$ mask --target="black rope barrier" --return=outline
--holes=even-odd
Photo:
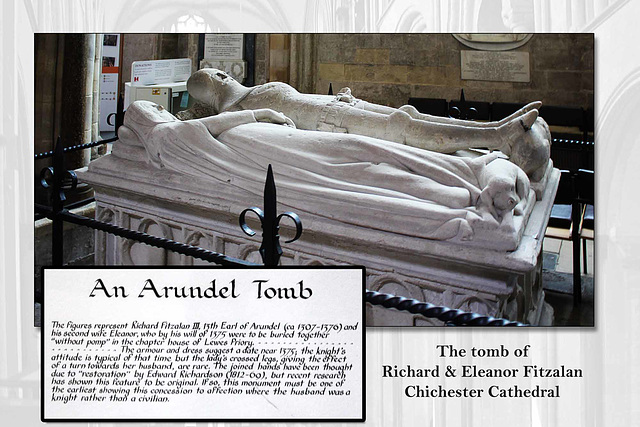
[[[61,211],[56,215],[51,208],[42,205],[36,204],[36,211],[52,219],[57,216],[64,221],[102,231],[124,238],[129,239],[155,247],[170,250],[174,252],[211,262],[225,266],[256,266],[257,264],[231,257],[195,246],[190,245],[132,230],[104,222],[74,214],[65,210]]]
[[[65,205],[65,209],[71,211],[71,210],[86,206],[96,201],[94,197],[90,197]],[[35,221],[42,219],[47,217],[47,216],[40,213],[35,213],[34,220]],[[40,205],[41,209],[44,208],[42,205]]]
[[[581,140],[565,139],[553,138],[551,143],[566,143],[574,145],[582,145],[595,146],[595,145],[594,141],[585,140]]]
[[[108,139],[77,145],[64,148],[64,153],[90,148],[108,143],[110,143],[118,140],[118,136],[113,138]],[[43,159],[44,158],[53,157],[55,153],[55,150],[50,150],[52,151],[42,152],[35,155],[35,160]]]
[[[457,309],[453,309],[442,306],[436,306],[432,304],[420,301],[415,299],[367,290],[365,294],[365,301],[373,305],[380,305],[386,308],[393,308],[402,311],[407,311],[414,314],[419,314],[428,318],[435,318],[451,325],[462,326],[528,326],[522,323],[505,319],[482,315]]]

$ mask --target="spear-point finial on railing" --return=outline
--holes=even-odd
[[[448,111],[449,117],[457,119],[466,120],[475,120],[478,115],[478,110],[474,107],[466,108],[466,101],[463,87],[461,90],[460,97],[458,102],[458,106],[451,106]]]
[[[276,218],[277,204],[275,183],[271,164],[269,164],[265,183],[263,204],[264,208],[264,214],[262,226],[263,230],[263,239],[260,251],[264,264],[270,266],[277,265],[282,254],[282,249],[279,242],[279,227]]]
[[[279,225],[282,217],[288,217],[292,219],[296,226],[296,235],[291,239],[284,243],[290,243],[296,240],[301,236],[302,230],[302,226],[299,216],[293,212],[286,212],[277,216],[277,208],[276,187],[272,167],[269,163],[264,190],[264,211],[257,207],[248,208],[241,212],[239,219],[240,226],[245,234],[252,236],[256,234],[246,223],[246,213],[251,212],[256,214],[260,220],[263,232],[262,237],[262,243],[259,250],[264,264],[267,266],[278,266],[282,253],[282,249],[279,240]]]
[[[333,95],[333,92],[332,85],[330,82],[328,93],[328,95]]]

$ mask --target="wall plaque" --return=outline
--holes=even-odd
[[[244,38],[243,34],[207,34],[205,37],[204,59],[226,60],[233,59],[243,59],[243,48]]]
[[[475,51],[461,50],[461,79],[466,80],[500,81],[507,82],[530,82],[529,52],[505,52],[483,51]]]

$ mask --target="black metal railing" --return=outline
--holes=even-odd
[[[66,170],[64,163],[64,155],[68,152],[85,149],[116,140],[114,139],[106,140],[64,148],[59,137],[54,150],[36,155],[36,159],[53,156],[53,166],[43,169],[41,173],[41,185],[51,191],[51,206],[35,205],[35,212],[52,220],[52,266],[62,266],[64,257],[63,222],[67,222],[83,226],[149,245],[225,266],[249,266],[257,264],[194,246],[155,236],[71,213],[64,203],[66,199],[65,190],[74,189],[77,185],[77,177],[74,171]],[[247,210],[258,211],[263,215],[259,218],[263,224],[263,244],[260,250],[266,265],[278,265],[282,250],[279,243],[279,221],[282,216],[294,217],[299,230],[294,240],[300,236],[302,228],[299,218],[293,213],[289,212],[276,217],[276,203],[275,184],[271,167],[269,167],[265,189],[265,214],[258,208],[251,208]],[[243,221],[241,225],[245,233],[255,233]],[[244,221],[245,210],[240,218]]]
[[[42,170],[41,175],[41,186],[51,190],[51,206],[35,205],[35,212],[52,220],[52,256],[53,266],[62,266],[64,249],[63,240],[63,223],[67,222],[101,231],[148,245],[168,250],[224,266],[255,266],[259,264],[231,257],[198,247],[155,236],[82,216],[69,212],[69,208],[64,206],[65,190],[76,188],[77,177],[74,171],[67,170],[64,165],[64,153],[89,148],[117,140],[116,138],[64,148],[59,137],[53,151],[36,154],[35,159],[53,157],[53,166]],[[303,228],[298,215],[292,212],[287,212],[277,215],[277,202],[275,182],[271,165],[269,165],[264,190],[264,210],[254,207],[246,209],[240,214],[239,225],[245,234],[252,236],[257,233],[247,225],[245,220],[248,213],[254,213],[260,221],[262,229],[262,241],[259,251],[265,266],[278,266],[282,253],[279,232],[280,222],[285,216],[295,223],[296,231],[295,236],[284,243],[293,242],[301,236]],[[368,304],[377,305],[441,320],[447,325],[466,326],[527,326],[521,323],[431,304],[413,299],[367,290],[364,299]]]
[[[142,232],[136,231],[93,219],[72,213],[65,209],[54,214],[52,209],[48,207],[40,205],[36,205],[36,211],[41,213],[53,220],[56,216],[63,221],[105,232],[120,237],[132,240],[155,247],[169,250],[178,253],[221,265],[226,266],[250,266],[256,264],[246,261],[234,258],[198,247],[155,236]]]
[[[386,308],[393,308],[402,311],[406,311],[413,314],[419,314],[425,317],[438,319],[448,325],[457,326],[528,326],[522,323],[505,319],[482,315],[457,309],[453,309],[443,306],[438,306],[415,299],[367,290],[365,296],[366,302],[375,305],[380,305]]]

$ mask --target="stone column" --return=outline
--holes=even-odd
[[[57,98],[56,90],[61,80],[61,68],[57,65],[61,64],[62,54],[59,55],[59,34],[36,34],[35,40],[35,141],[34,154],[51,150],[54,146],[56,135],[59,131],[59,116],[56,111]],[[42,169],[51,165],[51,158],[45,158],[35,162],[34,170],[35,194],[35,203],[48,204],[48,192],[39,185],[39,174]]]
[[[192,73],[199,69],[198,56],[198,44],[199,34],[180,34],[178,37],[178,43],[175,58],[190,58],[192,62]]]
[[[101,63],[103,36],[98,34],[95,38],[94,71],[93,74],[92,102],[91,138],[91,141],[96,141],[100,139],[99,127],[100,119],[99,111],[100,99],[100,80],[102,64]],[[92,149],[91,157],[95,158],[106,153],[106,146],[99,146]]]
[[[62,82],[62,97],[61,124],[60,133],[65,146],[69,146],[91,142],[93,99],[95,48],[95,34],[64,34],[64,49],[65,53]],[[69,153],[64,157],[67,169],[76,169],[87,165],[90,159],[90,150],[82,150]]]
[[[597,17],[603,12],[606,10],[609,4],[608,0],[595,0],[594,11],[595,17]]]
[[[145,60],[153,60],[160,59],[156,56],[159,42],[158,39],[158,34],[124,34],[121,39],[122,47],[121,70],[122,79],[120,89],[120,93],[124,94],[125,86],[125,82],[131,81],[131,66],[134,61]]]
[[[534,16],[535,11],[534,4],[528,0],[502,0],[502,17],[504,25],[511,31],[518,33],[533,31],[535,27]]]
[[[291,34],[290,66],[290,71],[289,84],[302,93],[315,93],[316,69],[315,63],[316,53],[316,36],[313,34]]]
[[[60,135],[66,147],[91,142],[92,129],[95,49],[95,34],[64,34],[64,60],[62,78],[61,111],[61,118]],[[67,169],[77,169],[88,165],[91,154],[90,148],[78,151],[70,152],[65,155],[65,165]],[[92,189],[87,185],[79,184],[77,190],[72,193],[67,191],[67,198],[69,202],[81,200],[91,196]]]
[[[462,24],[464,28],[469,28],[471,32],[478,32],[478,22],[480,14],[480,9],[482,5],[482,2],[477,0],[468,0],[462,9],[462,17],[461,17],[463,24]],[[498,21],[500,19],[495,19],[494,23]],[[494,24],[492,23],[485,23],[483,24]]]
[[[595,17],[595,0],[587,0],[585,6],[586,24],[588,24],[592,22]]]
[[[433,8],[431,16],[432,16],[432,31],[438,32],[442,31],[441,20],[442,22],[442,0],[433,0]]]
[[[264,33],[262,34],[256,34],[255,51],[254,83],[257,85],[266,83],[268,80],[269,47],[269,35]]]
[[[449,21],[448,25],[451,32],[460,32],[461,28],[463,27],[462,22],[462,13],[460,2],[454,1],[449,3]]]
[[[290,75],[290,34],[270,34],[269,39],[269,81],[275,81],[288,82]]]
[[[155,57],[160,60],[165,59],[173,59],[177,58],[177,54],[179,43],[179,38],[180,38],[178,34],[159,34],[158,37],[157,49]]]
[[[586,12],[584,8],[585,6],[583,2],[578,0],[571,0],[571,8],[572,24],[570,30],[573,31],[577,31],[583,28],[587,24],[586,19]]]

